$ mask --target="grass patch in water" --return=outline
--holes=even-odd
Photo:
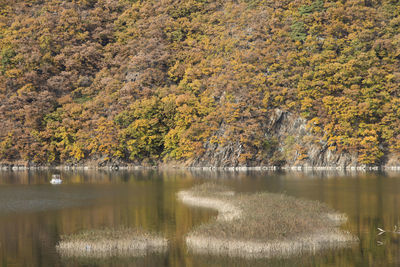
[[[116,229],[107,229],[87,230],[74,234],[61,236],[61,240],[56,247],[57,251],[64,257],[85,257],[96,258],[119,257],[132,257],[143,256],[149,253],[161,253],[166,251],[168,246],[168,242],[165,238],[152,234],[151,234],[139,229],[127,228],[120,228]]]
[[[217,219],[208,223],[201,225],[187,235],[186,240],[189,249],[199,253],[220,254],[226,254],[234,256],[259,257],[288,256],[308,251],[314,252],[323,248],[342,247],[353,243],[359,239],[338,227],[346,221],[346,216],[336,212],[324,204],[314,201],[299,199],[281,194],[267,193],[245,194],[235,194],[228,189],[212,183],[207,183],[196,187],[188,191],[179,191],[178,196],[181,201],[190,205],[212,208],[220,211]]]

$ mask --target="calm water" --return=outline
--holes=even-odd
[[[386,234],[378,236],[377,226],[391,231],[396,225],[400,226],[400,173],[388,174],[383,173],[342,175],[331,173],[269,173],[257,172],[243,173],[221,172],[197,172],[181,171],[173,172],[147,171],[125,172],[61,172],[64,184],[55,186],[48,184],[52,174],[58,171],[34,172],[0,172],[0,263],[4,266],[266,266],[400,266],[400,234]],[[349,221],[344,227],[359,237],[361,243],[350,248],[338,250],[321,252],[316,255],[305,255],[287,259],[251,260],[232,258],[194,255],[187,251],[183,241],[184,235],[194,227],[211,219],[216,213],[211,210],[187,207],[175,199],[178,191],[209,180],[228,185],[237,191],[248,192],[268,191],[273,192],[281,192],[298,197],[322,201],[335,209],[348,215]],[[105,262],[89,262],[81,260],[61,259],[55,250],[55,245],[60,239],[60,235],[74,233],[83,229],[110,227],[116,226],[138,227],[161,233],[170,240],[170,248],[166,254],[127,259],[111,259]]]

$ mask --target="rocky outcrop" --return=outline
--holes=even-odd
[[[323,141],[321,137],[317,137],[308,130],[307,125],[307,121],[299,116],[289,112],[280,110],[276,110],[269,120],[269,125],[268,134],[277,138],[279,143],[280,151],[282,151],[285,161],[285,165],[290,166],[302,166],[325,167],[340,167],[345,168],[351,166],[357,166],[357,159],[358,155],[354,153],[340,152],[328,146],[327,142]]]
[[[262,166],[297,167],[330,168],[366,168],[358,163],[358,154],[343,151],[339,151],[334,147],[330,147],[325,140],[320,136],[315,136],[307,127],[307,120],[297,115],[287,111],[276,109],[269,114],[265,119],[266,123],[262,127],[264,134],[266,146],[259,149],[250,160],[244,162],[240,162],[240,155],[247,152],[239,140],[228,142],[221,144],[214,142],[208,142],[204,144],[205,153],[191,162],[191,166],[227,167]],[[400,160],[393,155],[389,155],[386,161],[391,166],[400,166]],[[216,133],[217,136],[224,136],[226,127],[222,126]]]
[[[237,139],[233,142],[228,142],[222,145],[221,144],[209,141],[204,144],[205,151],[203,155],[197,158],[189,164],[193,167],[196,166],[219,167],[223,167],[240,166],[239,160],[240,156],[244,151],[243,145]],[[223,137],[225,135],[226,127],[222,126],[215,134],[215,136]]]

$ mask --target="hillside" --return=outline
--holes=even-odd
[[[358,164],[379,165],[397,162],[400,152],[400,2],[392,0],[315,0],[240,0],[234,1],[212,0],[68,0],[0,0],[0,162],[27,161],[36,164],[78,163],[87,160],[103,162],[116,160],[138,164],[157,164],[161,162],[175,162],[195,166],[310,165],[321,166]]]

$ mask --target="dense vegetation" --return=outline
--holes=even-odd
[[[360,164],[378,164],[387,153],[400,153],[400,2],[392,0],[294,0],[240,0],[234,1],[212,0],[67,0],[0,0],[0,159],[9,161],[22,159],[40,163],[75,162],[89,158],[120,158],[124,160],[157,162],[161,160],[187,161],[204,154],[204,144],[208,142],[221,144],[240,141],[245,153],[240,154],[240,162],[245,163],[256,158],[268,157],[269,143],[263,131],[265,119],[271,110],[278,108],[292,111],[308,119],[310,130],[333,151],[353,151],[358,153]]]

